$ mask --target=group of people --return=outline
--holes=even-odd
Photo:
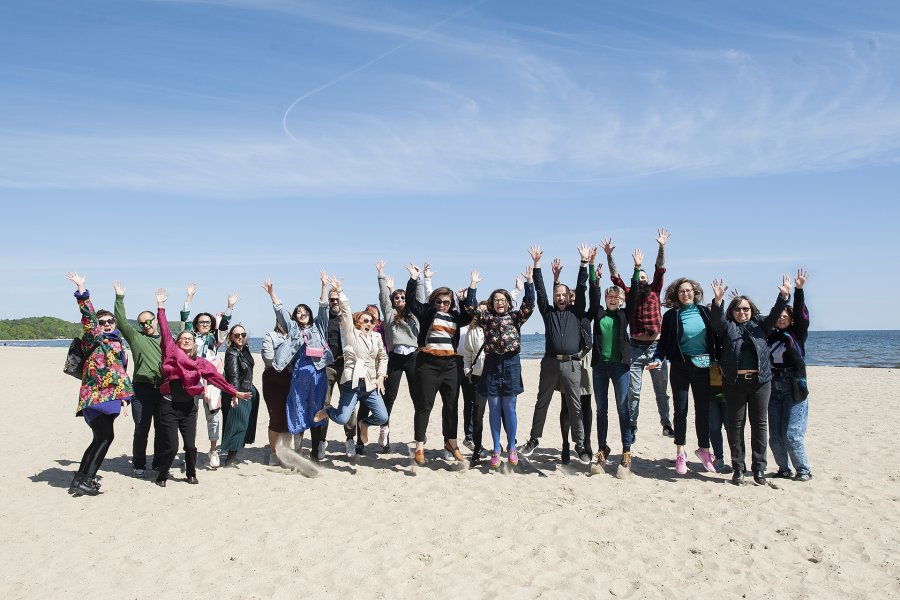
[[[644,369],[650,371],[663,435],[675,437],[675,472],[687,474],[686,440],[689,390],[694,400],[696,455],[708,472],[732,472],[732,482],[742,484],[746,475],[744,427],[750,413],[752,481],[765,484],[767,447],[771,447],[780,476],[808,482],[812,475],[804,445],[808,394],[804,356],[809,320],[803,293],[807,272],[784,278],[772,309],[764,316],[747,296],[733,292],[726,309],[724,281],[714,280],[712,304],[703,305],[703,289],[696,281],[681,277],[663,291],[668,230],[660,228],[653,278],[645,273],[641,250],[633,252],[634,267],[629,285],[618,275],[609,238],[598,247],[579,246],[580,263],[574,289],[561,282],[562,261],[552,261],[553,286],[548,297],[541,265],[543,251],[536,245],[528,250],[532,260],[511,290],[495,289],[480,303],[476,297],[481,274],[473,270],[467,288],[433,287],[431,265],[409,265],[406,288],[397,288],[378,260],[379,303],[353,313],[340,279],[320,271],[321,292],[316,310],[302,303],[287,311],[269,280],[262,283],[275,312],[275,324],[262,341],[262,396],[268,412],[269,465],[276,465],[301,448],[303,435],[310,430],[312,461],[325,460],[328,422],[343,425],[346,454],[366,454],[372,427],[378,427],[377,448],[389,451],[391,414],[404,375],[414,407],[414,463],[426,465],[426,434],[436,398],[440,394],[444,459],[465,462],[459,443],[459,396],[463,397],[463,445],[470,450],[469,465],[501,466],[503,453],[511,468],[538,449],[553,393],[561,392],[562,458],[602,468],[610,462],[608,439],[609,388],[612,384],[622,446],[618,470],[630,471]],[[255,363],[244,326],[229,324],[238,295],[230,294],[225,312],[189,315],[196,285],[189,285],[178,334],[171,333],[165,310],[166,290],[156,291],[157,310],[138,313],[136,328],[125,319],[125,289],[116,280],[114,313],[93,308],[83,275],[69,273],[82,316],[84,365],[77,414],[84,417],[94,436],[69,487],[74,495],[96,495],[100,490],[97,472],[113,439],[114,420],[130,402],[134,421],[133,468],[137,478],[146,475],[149,431],[155,428],[152,468],[157,486],[165,487],[182,436],[186,482],[197,484],[196,426],[200,404],[204,407],[211,467],[234,465],[243,446],[254,442],[260,395],[253,384]],[[544,322],[545,352],[540,364],[537,398],[529,436],[518,446],[516,400],[524,391],[521,372],[521,328],[536,310]],[[602,290],[599,249],[605,252],[613,285]],[[592,397],[596,400],[596,453],[591,449]],[[732,467],[725,466],[721,431],[726,429]],[[129,379],[123,341],[130,347],[135,366]],[[483,447],[484,412],[487,406],[491,440]],[[672,391],[674,422],[670,419],[668,388]]]

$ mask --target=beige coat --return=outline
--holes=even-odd
[[[347,296],[342,292],[340,293],[341,323],[343,339],[344,367],[340,382],[343,384],[349,382],[353,385],[360,379],[364,379],[366,392],[376,388],[377,378],[386,376],[388,357],[380,334],[373,331],[366,333],[354,327],[352,314]]]

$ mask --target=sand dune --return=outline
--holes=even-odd
[[[883,598],[900,595],[900,454],[897,441],[900,378],[895,370],[810,368],[811,412],[808,445],[815,477],[810,483],[780,482],[763,487],[730,485],[728,475],[707,474],[695,458],[686,477],[675,475],[673,441],[660,435],[647,385],[631,477],[617,479],[614,464],[592,477],[587,466],[559,464],[558,398],[554,402],[540,448],[514,471],[460,470],[440,459],[440,410],[432,414],[427,466],[412,469],[406,444],[412,440],[412,407],[403,385],[394,410],[391,454],[347,459],[339,426],[329,429],[329,458],[315,479],[265,464],[265,411],[261,409],[257,443],[241,455],[247,460],[234,469],[207,470],[205,431],[200,427],[200,486],[190,486],[177,477],[165,490],[131,476],[132,417],[117,420],[117,437],[103,467],[103,495],[73,498],[65,492],[91,434],[81,419],[73,418],[78,381],[60,373],[66,349],[0,347],[7,412],[0,425],[5,447],[0,459],[3,598],[65,598],[80,595],[119,598],[291,598],[306,596],[360,598],[716,598]],[[528,437],[537,383],[538,362],[524,361],[526,392],[519,400],[520,441]],[[611,414],[610,445],[618,462],[619,434]],[[689,450],[696,440],[689,426]]]

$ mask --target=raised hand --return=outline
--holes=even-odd
[[[196,284],[192,282],[187,285],[186,289],[187,293],[187,297],[189,301],[192,299],[196,292]]]
[[[714,298],[717,305],[721,303],[728,289],[728,288],[724,283],[724,279],[720,278],[718,279],[714,279],[711,285],[714,293]]]
[[[563,269],[562,261],[558,258],[554,258],[551,264],[551,269],[554,276],[554,283],[559,282],[559,276]]]
[[[603,267],[603,263],[600,263],[595,266],[595,273],[598,281],[601,279]]]
[[[425,260],[423,267],[423,274],[426,279],[432,279],[436,272],[432,270],[429,263]]]
[[[83,293],[84,289],[84,285],[86,280],[86,276],[78,274],[74,272],[70,272],[65,276],[68,280],[73,282],[77,287],[79,293]]]
[[[409,273],[411,279],[415,280],[419,280],[420,271],[419,267],[413,263],[409,263],[406,267]]]
[[[482,279],[478,271],[474,269],[471,272],[470,286],[469,287],[475,289],[477,285]]]
[[[798,268],[796,279],[795,281],[795,285],[797,289],[802,289],[808,276],[808,274],[806,270],[802,268]]]
[[[239,298],[238,294],[232,292],[228,295],[227,302],[227,308],[232,309],[234,305],[238,302],[240,298]]]
[[[643,258],[643,254],[642,250],[638,248],[639,249],[635,249],[632,255],[634,260],[634,264],[636,268],[640,268],[642,266]]]
[[[589,261],[590,255],[590,246],[583,243],[579,245],[578,250],[581,260],[581,262],[585,263]]]
[[[379,259],[376,264],[376,269],[379,276],[381,276],[384,274],[383,272],[385,264],[386,263],[382,260],[384,259]]]
[[[320,278],[321,286],[323,290],[328,286],[329,282],[329,277],[325,271],[321,269],[319,274]]]
[[[526,281],[532,284],[533,280],[533,265],[527,265],[524,272],[524,276]],[[519,279],[517,276],[517,283],[516,288],[521,291],[524,286],[519,284]]]
[[[119,280],[115,280],[113,283],[114,291],[116,296],[124,296],[125,294],[125,289],[121,284]]]
[[[735,288],[730,292],[729,297],[728,295],[730,301],[732,301],[736,298],[740,296],[741,296],[741,294],[737,288]]]
[[[592,246],[591,249],[589,256],[589,264],[593,265],[596,261],[596,257],[599,249],[598,246]]]
[[[539,245],[534,245],[529,248],[529,253],[534,263],[534,266],[539,266],[543,253]]]
[[[333,290],[339,293],[342,291],[342,281],[333,275],[328,278],[328,282]]]
[[[517,274],[515,282],[515,289],[520,292],[524,289],[523,276]],[[530,273],[533,267],[529,265],[525,270],[525,274]]]
[[[270,296],[274,295],[275,291],[274,290],[274,285],[271,280],[267,278],[262,284],[262,288],[266,291],[266,293]]]
[[[601,247],[602,247],[606,255],[610,256],[616,247],[612,243],[611,238],[606,238],[602,243]]]
[[[163,307],[167,299],[167,291],[163,288],[159,288],[156,293],[156,299],[158,307]]]
[[[784,275],[782,285],[778,287],[779,290],[782,296],[786,298],[790,296],[791,288],[791,280],[788,275]]]
[[[391,292],[395,289],[393,277],[389,276],[385,276],[385,282],[387,287]]]
[[[658,230],[658,236],[656,240],[660,246],[665,246],[669,237],[671,236],[670,232],[663,227],[659,227]]]

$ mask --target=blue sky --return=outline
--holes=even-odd
[[[52,2],[32,0],[2,3],[0,12],[0,197],[5,208],[0,319],[40,315],[77,318],[65,271],[85,271],[99,307],[112,304],[112,279],[126,283],[130,314],[152,305],[155,287],[168,287],[176,307],[189,280],[198,283],[197,308],[219,310],[231,289],[243,296],[235,315],[260,336],[273,320],[260,281],[271,276],[286,303],[315,300],[319,267],[343,276],[354,304],[375,300],[375,261],[381,256],[399,281],[409,260],[433,262],[438,284],[463,285],[472,266],[483,271],[485,288],[508,286],[528,261],[526,247],[535,242],[564,259],[573,280],[578,244],[613,236],[619,267],[627,267],[634,246],[654,256],[656,226],[665,225],[674,232],[668,250],[669,277],[692,276],[706,285],[717,275],[767,306],[781,274],[806,266],[814,329],[897,329],[900,317],[879,305],[900,292],[893,263],[900,183],[900,14],[891,2],[700,3],[690,2],[386,1],[382,2],[265,0]],[[525,331],[541,330],[536,318]]]

